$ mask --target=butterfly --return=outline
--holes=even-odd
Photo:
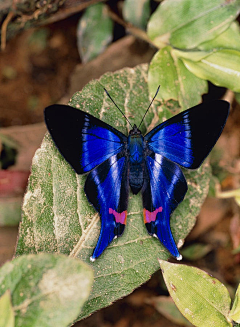
[[[188,189],[186,180],[180,166],[189,169],[197,169],[208,155],[221,134],[226,122],[229,112],[229,103],[222,100],[217,100],[200,104],[176,115],[157,126],[144,136],[135,123],[127,136],[108,124],[85,112],[70,106],[54,104],[46,108],[44,113],[46,125],[51,136],[60,153],[71,166],[77,174],[88,174],[85,184],[84,190],[88,200],[100,215],[101,221],[101,229],[97,244],[90,259],[92,261],[99,257],[112,241],[123,234],[127,219],[128,198],[130,188],[133,194],[142,193],[143,213],[144,223],[149,234],[157,238],[171,254],[179,260],[182,258],[175,243],[170,227],[170,218],[172,213],[183,199]],[[105,90],[110,98],[114,102],[109,93]],[[149,108],[157,94],[157,92],[148,108]]]

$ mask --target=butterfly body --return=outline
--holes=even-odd
[[[135,195],[141,191],[143,206],[143,216],[145,225],[149,234],[158,238],[171,254],[177,258],[181,258],[170,228],[170,217],[172,213],[183,199],[187,191],[187,183],[180,166],[190,169],[197,169],[209,153],[219,137],[225,124],[229,111],[229,104],[225,101],[218,100],[208,103],[204,103],[187,110],[158,125],[144,136],[135,124],[127,137],[125,135],[111,126],[87,113],[69,106],[59,105],[53,105],[45,108],[45,120],[49,131],[59,151],[67,161],[78,174],[88,173],[84,189],[88,200],[100,215],[101,221],[101,228],[99,238],[91,258],[92,262],[101,255],[114,238],[122,235],[127,221],[127,214],[129,190]]]
[[[128,140],[128,146],[127,150],[128,154],[128,158],[129,168],[128,166],[129,174],[129,181],[130,187],[133,193],[133,194],[137,194],[141,189],[143,185],[145,166],[144,168],[145,154],[145,149],[146,147],[144,139],[139,129],[138,130],[135,124],[132,129],[129,133]]]

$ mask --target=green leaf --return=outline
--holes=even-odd
[[[97,242],[100,229],[100,219],[93,207],[88,203],[84,190],[85,176],[76,175],[55,147],[50,136],[46,134],[40,149],[38,149],[33,159],[32,172],[29,181],[29,185],[24,199],[22,220],[17,248],[17,254],[42,252],[40,251],[63,253],[80,258],[91,265],[95,272],[95,280],[89,300],[84,306],[81,317],[85,317],[94,311],[110,304],[114,301],[128,294],[148,280],[153,273],[159,269],[157,258],[167,259],[169,254],[158,240],[148,235],[143,220],[141,194],[135,195],[130,194],[128,212],[128,222],[123,236],[115,240],[93,264],[89,259]],[[93,81],[71,98],[70,105],[90,113],[115,127],[126,135],[130,128],[126,121],[107,96],[101,84],[105,87],[129,119],[132,124],[139,124],[151,100],[148,92],[147,77],[148,65],[142,65],[132,69],[126,68],[117,72],[104,74],[99,82]],[[174,212],[171,218],[171,226],[174,237],[177,242],[182,242],[195,223],[196,217],[207,194],[210,175],[209,165],[205,164],[200,169],[193,171],[184,171],[188,184],[189,189],[184,200]],[[143,134],[151,127],[158,123],[158,112],[161,108],[158,101],[154,101],[141,127]]]
[[[240,40],[239,25],[237,22],[233,22],[228,29],[212,40],[201,43],[198,47],[198,49],[205,51],[211,51],[214,49],[216,52],[216,49],[232,49],[240,51]]]
[[[145,30],[150,14],[150,1],[148,0],[125,0],[123,4],[123,11],[122,11],[124,19],[129,22],[135,26],[144,30]]]
[[[0,198],[0,226],[17,226],[19,223],[21,219],[21,211],[22,199],[22,195],[18,197],[4,198]]]
[[[218,86],[226,87],[236,92],[240,92],[240,51],[224,49],[212,53],[199,61],[194,61],[187,59],[182,58],[183,61],[188,70],[200,78],[207,80]]]
[[[205,244],[195,243],[193,244],[188,246],[184,248],[181,252],[182,253],[184,258],[192,261],[195,260],[202,258],[212,250],[212,246],[208,244]]]
[[[109,17],[107,12],[107,8],[103,3],[99,3],[94,5],[87,8],[80,20],[78,25],[77,32],[77,40],[78,50],[83,63],[85,63],[93,59],[103,52],[107,46],[112,40],[113,28],[113,22]]]
[[[192,49],[197,47],[201,43],[212,39],[216,37],[228,28],[231,23],[238,15],[240,8],[240,1],[238,0],[229,1],[221,0],[200,0],[196,1],[188,0],[165,0],[157,9],[151,17],[148,26],[148,35],[153,42],[159,47],[170,44],[174,47],[182,49]]]
[[[240,285],[239,285],[236,292],[234,300],[229,316],[231,319],[238,323],[240,323]]]
[[[232,326],[228,317],[231,300],[228,292],[225,286],[216,279],[205,272],[197,268],[184,265],[168,263],[167,261],[159,260],[165,282],[172,298],[180,311],[194,326],[199,327],[213,326],[224,327]]]
[[[15,320],[14,313],[11,302],[11,295],[9,290],[5,290],[7,291],[0,297],[0,326],[3,327],[14,327],[15,325]]]
[[[152,304],[158,312],[159,312],[169,320],[180,326],[193,326],[181,313],[178,309],[170,296],[157,296],[159,297],[154,297],[149,299],[148,298],[146,302],[149,304]]]
[[[42,254],[34,255],[24,255],[17,258],[1,267],[0,272],[0,294],[4,294],[6,290],[10,290],[12,295],[12,304],[15,316],[15,327],[37,327],[41,326],[48,327],[56,326],[61,327],[67,327],[76,319],[79,314],[84,303],[88,297],[90,292],[93,279],[93,273],[91,268],[79,260],[62,255],[48,254]]]
[[[178,102],[182,110],[187,109],[201,102],[201,95],[207,92],[207,82],[200,79],[190,72],[184,65],[181,59],[174,55],[174,52],[170,52],[172,48],[168,46],[158,51],[153,58],[150,64],[148,76],[150,94],[153,96],[156,91],[158,85],[162,86],[161,87],[157,97],[161,101],[166,102],[172,99]]]

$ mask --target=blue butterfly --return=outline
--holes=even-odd
[[[127,136],[106,123],[85,112],[66,105],[51,105],[45,109],[45,122],[54,142],[60,152],[77,174],[84,174],[89,172],[85,185],[85,192],[89,201],[100,215],[101,219],[101,229],[98,241],[90,260],[93,261],[98,258],[112,241],[123,234],[127,218],[129,187],[133,194],[142,193],[143,211],[144,222],[149,234],[158,238],[168,251],[179,260],[182,258],[175,243],[170,227],[170,217],[172,213],[183,199],[188,189],[186,180],[179,166],[189,169],[195,169],[199,167],[207,156],[218,139],[225,125],[229,112],[229,103],[222,100],[216,100],[208,103],[203,103],[178,114],[157,126],[143,137],[141,131],[134,125]]]

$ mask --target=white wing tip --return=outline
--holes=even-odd
[[[179,254],[176,258],[178,261],[182,260],[182,255]]]

